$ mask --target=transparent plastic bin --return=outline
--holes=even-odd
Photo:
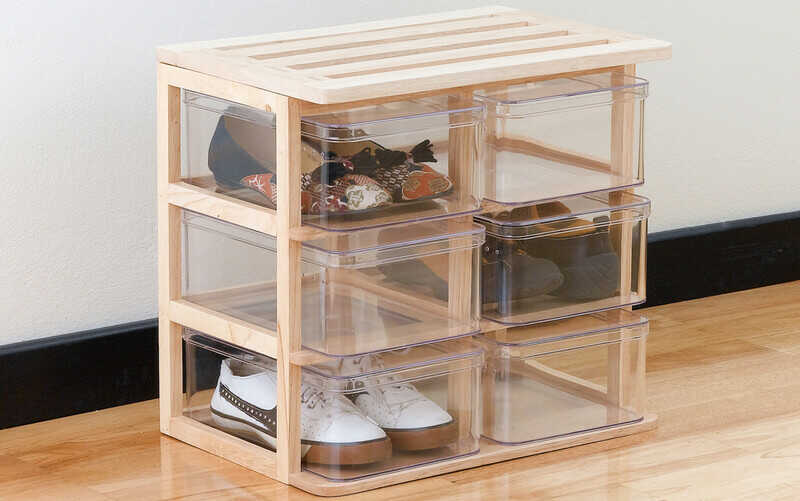
[[[504,444],[516,444],[545,439],[635,422],[643,419],[646,400],[645,377],[645,357],[648,320],[626,310],[614,310],[550,323],[493,332],[479,337],[485,344],[487,361],[482,381],[483,415],[482,436]]]
[[[486,227],[487,236],[482,255],[482,317],[510,326],[562,319],[568,317],[641,303],[645,300],[645,258],[647,233],[646,224],[650,209],[650,200],[625,192],[614,192],[566,198],[549,202],[483,214],[474,220]]]
[[[303,347],[328,354],[347,355],[371,352],[475,334],[479,329],[479,279],[478,272],[479,246],[484,242],[484,228],[465,217],[427,222],[399,227],[334,234],[304,243],[301,255],[301,326]],[[191,302],[272,330],[277,327],[276,241],[273,237],[189,211],[183,211],[183,298]]]
[[[477,147],[483,106],[446,95],[352,109],[335,113],[303,117],[301,124],[301,201],[304,223],[332,231],[349,231],[384,225],[474,213],[479,209]],[[184,138],[183,179],[203,188],[271,208],[277,205],[276,166],[276,114],[184,90]]]
[[[483,179],[482,196],[487,200],[505,204],[526,204],[563,197],[635,186],[643,183],[643,116],[645,99],[648,93],[648,80],[610,72],[571,78],[563,78],[517,85],[475,93],[476,100],[485,103],[487,110],[485,144],[483,150]],[[631,144],[623,144],[626,134],[634,136]]]
[[[300,391],[302,463],[303,469],[333,480],[351,480],[477,452],[479,447],[479,391],[484,352],[469,340],[445,342],[357,357],[330,357],[314,365],[304,367]],[[184,415],[271,450],[275,451],[277,423],[277,377],[275,360],[240,348],[195,331],[184,329],[186,353],[185,388],[186,393]]]

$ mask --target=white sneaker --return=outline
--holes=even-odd
[[[390,436],[394,448],[402,450],[421,450],[437,448],[456,441],[458,430],[453,418],[433,401],[421,393],[411,383],[394,383],[391,375],[379,378],[378,385],[366,388],[361,392],[348,395],[358,408],[368,417],[376,422]],[[384,368],[380,355],[366,355],[362,357],[343,359],[342,364],[350,364],[349,369],[356,369],[360,372],[368,372]]]
[[[383,460],[391,455],[391,442],[384,431],[360,412],[346,397],[317,390],[312,386],[303,384],[301,396],[301,441],[304,460],[309,462],[335,465],[364,464]],[[253,366],[233,359],[224,359],[221,365],[220,376],[210,403],[212,418],[218,427],[237,436],[266,445],[274,450],[276,446],[277,416],[276,410],[277,392],[277,375],[271,371],[255,371]]]

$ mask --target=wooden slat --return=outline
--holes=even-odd
[[[471,47],[398,57],[386,58],[376,61],[365,61],[322,68],[303,69],[301,73],[313,73],[331,78],[344,78],[361,75],[366,75],[406,69],[417,69],[440,65],[474,61],[498,57],[520,55],[552,50],[606,44],[608,40],[592,35],[568,35],[541,39],[526,40],[476,47]]]
[[[169,185],[166,190],[166,199],[170,204],[261,232],[273,236],[277,235],[277,218],[275,210],[221,194],[211,192],[202,188],[183,182],[176,182]]]
[[[564,148],[530,138],[507,136],[499,138],[487,136],[487,144],[493,144],[497,151],[508,151],[533,156],[555,162],[607,173],[611,172],[611,164],[606,160],[590,156],[586,154],[568,150]]]
[[[330,233],[322,229],[309,226],[299,226],[301,227],[292,228],[290,231],[290,237],[294,240],[301,241],[305,241],[317,239],[325,236]]]
[[[522,376],[536,380],[548,386],[585,399],[605,405],[609,404],[605,387],[577,377],[550,367],[535,360],[521,360],[513,361],[511,367],[511,371]]]
[[[386,300],[408,305],[410,310],[414,310],[432,315],[438,315],[444,317],[448,316],[448,306],[441,301],[433,300],[429,297],[423,297],[416,294],[396,283],[385,283],[377,281],[373,277],[365,276],[358,270],[342,270],[344,273],[336,273],[335,284],[350,285],[360,290],[372,292],[375,300]]]
[[[350,109],[399,101],[420,99],[433,96],[450,95],[461,92],[473,92],[477,90],[483,91],[506,88],[513,85],[562,78],[577,78],[582,76],[610,72],[612,68],[590,68],[592,69],[552,74],[547,74],[534,77],[523,77],[518,79],[467,85],[449,88],[439,88],[426,91],[414,92],[409,92],[376,98],[369,98],[353,101],[323,104],[307,101],[302,102],[303,117],[323,113],[332,113]]]
[[[306,349],[304,349],[299,351],[295,352],[290,355],[290,359],[292,364],[300,366],[310,365],[330,361],[330,357],[321,353]]]
[[[400,483],[507,460],[519,457],[533,455],[583,444],[616,438],[653,429],[657,426],[657,416],[649,414],[640,422],[544,440],[516,446],[502,445],[481,439],[479,454],[434,463],[346,482],[327,480],[310,472],[304,472],[293,475],[290,480],[292,485],[320,496],[340,496]]]
[[[266,90],[217,77],[161,63],[158,70],[176,87],[224,99],[270,112],[274,108],[276,95]]]
[[[269,329],[250,323],[186,300],[172,300],[169,306],[169,314],[172,321],[179,324],[230,343],[273,358],[277,358],[277,334]]]
[[[482,11],[473,10],[278,34],[165,47],[158,54],[163,62],[315,103],[325,104],[371,100],[458,87],[464,89],[480,85],[517,81],[555,74],[598,69],[669,58],[672,50],[669,43],[576,22],[505,8],[492,8]],[[601,49],[593,45],[563,50],[556,47],[538,52],[510,53],[495,58],[490,55],[503,54],[496,46],[501,44],[529,42],[541,36],[546,38],[565,36],[585,36],[595,40],[609,40]],[[449,50],[460,52],[441,55]]]
[[[647,61],[670,58],[672,45],[658,40],[631,40],[600,45],[565,49],[433,66],[417,69],[408,69],[354,77],[322,80],[315,82],[314,86],[332,102],[349,101],[377,97],[387,94],[395,94],[489,83],[560,73],[610,67]]]
[[[269,60],[271,64],[297,70],[324,67],[363,61],[434,52],[444,50],[491,45],[497,43],[553,37],[567,35],[568,31],[559,27],[534,25],[486,32],[476,32],[441,36],[431,39],[387,43],[373,46],[344,49],[282,57]]]
[[[269,34],[176,44],[160,47],[157,55],[161,59],[178,52],[215,49],[240,48],[271,43],[277,41],[293,41],[323,37],[335,34],[354,33],[385,29],[401,24],[409,26],[442,22],[454,20],[494,15],[516,11],[516,9],[500,6],[489,6],[476,8],[405,17],[398,19],[386,19],[382,20],[283,32]]]
[[[433,39],[445,35],[493,31],[528,26],[530,21],[510,18],[489,16],[465,20],[453,20],[442,23],[392,27],[380,30],[343,34],[332,34],[324,37],[307,40],[279,42],[236,50],[229,52],[238,55],[244,55],[256,60],[267,60],[271,58],[310,53],[317,53],[340,49],[371,46],[402,41],[412,41],[424,39]]]
[[[276,466],[275,453],[239,438],[184,416],[178,416],[171,419],[170,424],[170,435],[182,441],[255,471],[273,478],[276,478]]]

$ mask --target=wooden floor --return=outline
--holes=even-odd
[[[792,283],[654,308],[644,311],[651,321],[651,336],[648,343],[648,373],[649,409],[659,414],[659,429],[640,435],[454,473],[354,496],[358,500],[482,500],[554,498],[559,499],[800,499],[800,282]],[[152,401],[0,431],[0,500],[189,499],[310,499],[314,497],[285,486],[159,434],[157,404]]]

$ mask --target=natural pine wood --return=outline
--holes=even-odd
[[[300,437],[300,399],[301,367],[291,364],[290,356],[301,349],[301,243],[290,238],[290,231],[301,226],[300,176],[301,157],[300,118],[300,102],[290,97],[279,97],[276,104],[276,128],[278,193],[277,282],[278,293],[277,304],[278,337],[277,378],[277,479],[288,483],[289,476],[300,471],[301,456]]]
[[[181,325],[215,337],[241,347],[276,358],[278,349],[278,338],[277,333],[265,328],[224,314],[185,300],[174,300],[169,303],[168,311],[171,320]]]
[[[300,365],[315,358],[301,348],[301,292],[300,259],[301,241],[321,235],[300,225],[300,115],[383,102],[403,96],[448,93],[468,100],[476,86],[496,86],[616,67],[670,57],[670,43],[501,7],[484,8],[360,24],[167,47],[159,50],[159,211],[161,391],[163,396],[160,424],[164,432],[273,477],[325,495],[349,493],[515,457],[642,431],[655,425],[653,417],[637,424],[511,448],[486,445],[478,455],[344,484],[320,480],[300,471]],[[265,455],[264,464],[259,463],[256,450],[198,425],[189,425],[182,416],[180,325],[193,326],[278,359],[278,453]],[[180,88],[201,92],[276,113],[279,210],[271,210],[214,192],[198,178],[194,186],[180,182]],[[276,236],[278,265],[276,333],[216,312],[206,302],[204,308],[180,298],[180,208],[188,209]],[[469,264],[466,252],[451,259],[448,316],[460,316],[475,299],[468,294],[471,274],[461,271]],[[457,184],[471,182],[468,153],[475,139],[456,129],[451,134],[450,175]],[[471,405],[462,405],[465,382],[454,378],[449,387],[449,406],[455,413],[468,412],[458,419],[466,429],[472,416],[468,411]],[[628,141],[633,133],[623,126],[611,139]],[[328,279],[356,278],[356,274],[328,271]],[[398,214],[381,219],[382,223],[403,222],[406,215]],[[399,292],[380,286],[374,292],[382,298]],[[234,291],[211,292],[222,301]],[[621,283],[630,283],[627,269]],[[422,334],[406,328],[409,336]]]
[[[611,153],[610,166],[613,172],[625,179],[631,179],[634,162],[634,129],[635,103],[629,100],[615,99],[611,112]],[[625,377],[624,362],[630,355],[628,343],[619,343],[608,346],[608,394],[612,403],[624,406],[630,392],[630,381]],[[628,221],[613,225],[612,236],[618,242],[617,247],[620,258],[620,278],[619,289],[622,296],[630,295],[632,291],[632,281],[633,223]],[[625,75],[636,76],[636,66],[628,64],[612,75],[612,82],[622,84]],[[609,194],[609,202],[621,203],[626,193],[633,193],[633,189],[628,189]],[[646,220],[641,222],[641,239],[646,238]],[[615,215],[615,218],[624,218],[625,212]],[[642,241],[640,249],[646,249],[646,241]],[[640,275],[638,284],[644,280]]]
[[[273,111],[277,102],[275,94],[261,89],[229,80],[165,64],[159,64],[159,71],[163,77],[169,79],[171,85],[179,88],[213,96],[230,101],[268,111]]]
[[[168,202],[172,205],[183,208],[274,236],[277,232],[277,218],[275,210],[199,187],[185,182],[177,182],[169,185],[166,189]]]
[[[159,48],[158,57],[162,63],[241,83],[315,103],[338,103],[497,82],[670,58],[672,46],[666,42],[504,7],[494,6],[420,16],[242,38],[173,45]]]
[[[179,179],[181,162],[180,143],[180,89],[172,84],[161,66],[157,74],[157,176],[158,198],[158,289],[159,311],[159,393],[170,396],[161,401],[161,431],[168,432],[171,418],[182,413],[182,353],[179,326],[171,322],[167,311],[170,300],[179,299],[181,292],[181,267],[180,210],[166,203],[166,194],[168,187]]]
[[[796,453],[800,429],[800,282],[779,285],[641,310],[652,321],[647,358],[648,408],[659,414],[659,427],[651,432],[457,472],[359,494],[356,500],[407,501],[435,500],[564,499],[793,499],[800,490]],[[150,401],[0,431],[0,499],[11,501],[37,499],[125,500],[182,499],[242,499],[309,500],[315,497],[161,434],[158,425],[158,402]]]

